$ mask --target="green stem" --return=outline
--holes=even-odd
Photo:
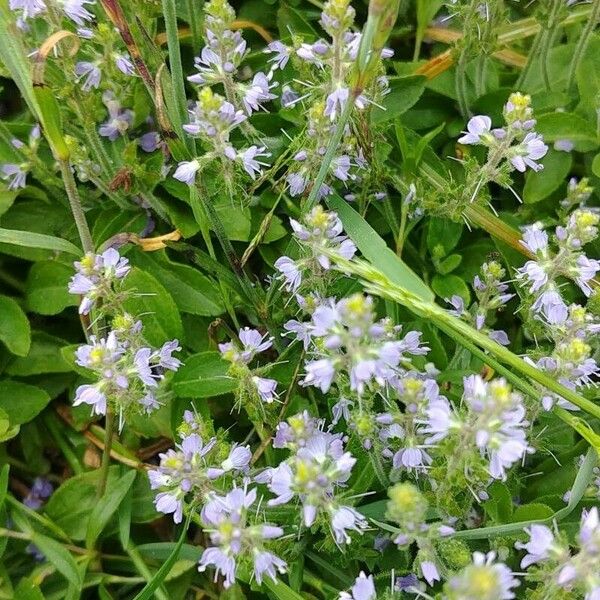
[[[75,222],[81,242],[84,253],[94,253],[94,245],[88,225],[81,204],[78,192],[71,168],[71,166],[68,160],[59,160],[58,162],[70,206]]]
[[[554,0],[548,20],[548,25],[543,40],[543,42],[540,54],[543,80],[547,90],[551,90],[551,85],[549,75],[549,56],[555,37],[556,30],[559,24],[558,19],[564,0]]]
[[[545,31],[541,26],[537,32],[529,52],[527,62],[515,84],[515,89],[522,89],[526,82],[534,62],[540,51],[541,45],[544,39]]]
[[[107,483],[110,464],[110,455],[112,447],[115,419],[114,412],[108,407],[105,420],[105,428],[104,445],[101,465],[100,478],[97,490],[97,498],[100,499],[105,493]]]
[[[145,580],[149,582],[153,579],[153,575],[143,559],[137,548],[132,543],[127,547],[126,551],[133,563],[136,569]],[[165,591],[160,587],[154,591],[154,596],[159,600],[169,600],[169,598]]]
[[[201,36],[201,31],[199,15],[200,10],[196,10],[199,4],[193,0],[186,0],[191,35],[192,47],[194,53],[198,52],[200,48],[202,39]]]
[[[320,167],[309,194],[303,204],[303,212],[307,213],[314,207],[317,202],[318,195],[322,185],[324,182],[335,154],[337,151],[347,123],[350,117],[355,99],[351,92],[350,97],[347,99],[336,125],[334,132],[330,139],[325,155],[323,157]]]
[[[185,144],[188,150],[191,154],[195,154],[195,143],[194,139],[184,133],[182,125],[187,119],[186,99],[184,79],[179,42],[175,0],[162,0],[162,4],[170,63],[172,91],[172,96],[174,124],[179,137]]]
[[[600,0],[593,0],[593,4],[591,8],[591,13],[580,35],[570,64],[567,85],[567,92],[569,92],[573,86],[578,68],[584,53],[589,43],[591,36],[595,29],[600,19]]]

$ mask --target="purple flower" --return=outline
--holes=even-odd
[[[199,563],[198,571],[202,572],[205,571],[208,566],[214,566],[216,570],[215,573],[215,582],[221,573],[225,578],[223,586],[228,589],[235,581],[235,575],[236,563],[234,558],[226,555],[220,548],[210,547],[205,549]]]
[[[361,571],[350,591],[351,592],[340,592],[339,600],[376,600],[377,595],[372,575],[366,576],[364,572]]]
[[[340,87],[328,95],[324,112],[324,115],[329,117],[331,121],[335,121],[338,109],[341,113],[349,97],[349,89],[344,87]]]
[[[77,388],[75,398],[73,404],[74,406],[78,406],[82,404],[87,404],[92,406],[92,415],[105,415],[106,413],[107,404],[106,397],[103,392],[99,389],[97,385],[82,385]]]
[[[135,68],[128,54],[116,54],[115,57],[115,64],[118,69],[124,74],[130,76],[135,75]]]
[[[436,581],[440,581],[441,577],[437,568],[434,562],[430,561],[421,561],[420,566],[421,572],[423,577],[427,582],[429,586],[433,586]]]
[[[289,187],[290,196],[294,197],[299,195],[303,193],[306,188],[308,181],[305,176],[298,172],[292,172],[287,174],[286,181]]]
[[[268,44],[267,49],[264,50],[265,53],[274,53],[275,55],[267,61],[273,63],[272,69],[284,69],[288,62],[290,56],[288,47],[279,40],[276,40]]]
[[[181,351],[181,348],[177,339],[164,343],[159,352],[158,363],[162,368],[174,371],[178,370],[182,363],[179,359],[173,357],[171,353]]]
[[[23,500],[24,505],[33,510],[38,510],[48,498],[52,495],[54,488],[50,481],[42,477],[36,477],[28,494]]]
[[[165,514],[173,514],[173,519],[175,523],[181,523],[183,514],[183,500],[172,494],[165,492],[158,494],[155,499],[156,510]]]
[[[526,136],[521,144],[513,149],[516,153],[510,160],[515,169],[521,172],[525,172],[526,168],[528,167],[535,171],[540,171],[544,167],[535,162],[545,156],[549,147],[544,144],[542,136],[533,132],[529,132]]]
[[[305,365],[306,373],[304,378],[301,382],[304,386],[311,385],[317,387],[324,393],[327,393],[332,383],[336,373],[334,365],[330,359],[326,358],[308,362]]]
[[[296,292],[300,286],[302,281],[302,276],[297,264],[290,258],[286,256],[283,256],[275,261],[274,265],[275,269],[281,273],[285,281],[285,289],[289,292]]]
[[[194,184],[197,171],[200,169],[200,162],[196,159],[190,161],[183,161],[179,163],[173,177],[178,180],[189,185]]]
[[[26,187],[26,182],[27,172],[26,165],[20,164],[9,163],[1,165],[2,178],[9,180],[8,187],[9,190],[15,190]]]
[[[263,108],[261,103],[276,98],[277,96],[269,92],[276,85],[270,83],[270,77],[261,72],[255,73],[255,75],[250,86],[246,90],[242,101],[247,114],[251,115],[253,111],[257,111],[262,108]]]
[[[138,140],[140,146],[144,151],[149,153],[154,151],[158,148],[160,141],[160,137],[158,133],[154,131],[151,131],[141,136]]]
[[[75,74],[79,82],[83,79],[82,91],[89,92],[92,88],[98,88],[101,80],[101,72],[97,63],[95,63],[84,61],[76,62],[75,69]]]
[[[353,508],[346,506],[340,506],[334,510],[331,520],[331,525],[334,535],[337,544],[346,544],[350,543],[351,539],[346,530],[353,530],[362,533],[368,527],[368,523],[364,517]]]
[[[588,297],[592,294],[592,289],[589,284],[589,281],[593,280],[597,272],[600,271],[600,261],[593,259],[589,259],[586,255],[582,255],[577,258],[576,265],[577,265],[576,272],[576,282],[584,294]]]
[[[551,530],[546,526],[537,524],[533,524],[529,529],[525,528],[525,532],[531,537],[527,543],[519,542],[515,542],[515,548],[526,550],[527,554],[521,561],[520,567],[525,569],[531,565],[546,560],[549,556],[549,552],[554,542],[554,536]]]
[[[489,134],[491,127],[491,121],[490,117],[483,115],[479,115],[471,118],[467,124],[467,131],[464,136],[458,139],[458,142],[462,144],[478,144],[482,142],[482,137]]]
[[[83,6],[86,4],[95,4],[95,0],[60,0],[64,13],[79,26],[81,27],[85,25],[85,21],[91,21],[95,16]]]
[[[9,8],[14,11],[21,10],[23,20],[34,17],[46,10],[46,6],[44,0],[9,0]]]
[[[534,254],[540,252],[545,253],[548,248],[548,236],[546,232],[537,225],[533,225],[524,228],[521,243],[523,245]]]
[[[258,584],[262,584],[263,575],[268,575],[274,581],[276,581],[276,575],[277,571],[282,574],[286,572],[287,568],[287,563],[278,557],[271,553],[266,551],[257,551],[254,557],[254,575]]]
[[[257,174],[260,175],[262,171],[261,166],[268,166],[268,164],[257,160],[257,157],[269,157],[271,153],[264,152],[265,147],[260,147],[253,145],[242,152],[238,155],[242,162],[245,171],[255,180]]]
[[[150,362],[154,357],[151,348],[144,347],[138,350],[135,355],[134,362],[136,374],[141,381],[146,385],[152,387],[157,387],[157,380],[161,377],[153,372]]]
[[[257,376],[253,376],[252,380],[257,390],[259,396],[262,401],[268,404],[272,403],[276,399],[278,398],[278,394],[276,393],[277,381],[272,379],[262,378]]]
[[[122,109],[117,101],[112,99],[107,99],[106,103],[109,113],[109,119],[99,127],[98,131],[101,136],[106,137],[111,141],[115,141],[120,135],[124,135],[127,130],[131,127],[134,115],[132,111],[128,109]]]
[[[554,150],[561,151],[569,153],[574,149],[574,144],[571,140],[565,139],[556,140],[554,144]]]

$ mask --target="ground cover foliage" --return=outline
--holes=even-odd
[[[457,600],[600,598],[600,405],[598,401],[600,112],[600,1],[453,0],[244,0],[231,5],[225,0],[0,0],[0,599],[342,599],[359,600],[417,598]]]

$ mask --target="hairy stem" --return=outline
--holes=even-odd
[[[74,218],[84,253],[94,253],[94,245],[86,218],[82,208],[78,192],[69,161],[67,160],[58,160],[59,166],[72,213]]]
[[[570,64],[567,83],[567,92],[569,92],[573,86],[575,81],[576,73],[584,53],[589,43],[591,36],[600,20],[600,0],[593,0],[593,4],[591,8],[591,13],[580,35]]]
[[[112,445],[115,421],[115,415],[111,408],[107,408],[105,423],[105,428],[104,445],[101,466],[100,478],[97,490],[97,498],[99,499],[104,495],[108,478],[108,474],[110,465],[110,456]]]

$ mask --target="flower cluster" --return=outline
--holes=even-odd
[[[553,240],[558,252],[553,252],[548,234],[538,223],[526,228],[523,234],[522,245],[536,258],[526,262],[524,266],[518,269],[517,277],[533,296],[532,311],[550,323],[556,323],[566,320],[568,308],[560,293],[558,278],[565,277],[574,281],[587,298],[592,292],[591,283],[600,269],[600,261],[588,258],[582,247],[597,238],[600,217],[597,213],[587,209],[577,209],[569,216],[565,226],[557,226]]]
[[[258,522],[253,516],[251,507],[255,503],[257,495],[256,489],[248,490],[245,485],[243,488],[235,488],[224,496],[213,494],[208,502],[203,507],[201,515],[204,528],[209,534],[212,545],[204,550],[197,569],[202,572],[212,565],[215,569],[215,579],[221,573],[224,577],[224,586],[228,589],[235,581],[238,558],[248,558],[252,561],[254,577],[259,586],[266,575],[276,581],[276,573],[286,573],[287,563],[264,547],[271,540],[279,538],[283,535],[283,528],[271,524]]]
[[[198,100],[189,112],[190,120],[184,127],[184,131],[193,137],[200,139],[208,152],[189,161],[180,162],[174,174],[175,178],[189,185],[193,185],[197,173],[218,158],[224,169],[226,181],[229,186],[229,166],[238,163],[253,180],[262,173],[262,166],[269,166],[262,160],[270,156],[265,147],[254,144],[242,150],[236,150],[230,142],[230,132],[240,125],[246,126],[246,134],[254,130],[245,120],[255,112],[265,108],[263,104],[278,97],[270,91],[277,85],[271,82],[272,73],[256,72],[250,82],[240,81],[236,78],[238,70],[248,51],[246,43],[240,31],[233,31],[234,9],[224,0],[212,0],[205,5],[204,39],[206,43],[199,56],[195,58],[195,66],[198,72],[188,77],[188,81],[201,87],[198,92]],[[225,93],[225,98],[213,92],[210,86],[221,85]]]
[[[531,579],[538,582],[540,597],[556,598],[561,597],[579,597],[578,594],[585,594],[586,600],[594,600],[600,596],[600,575],[597,568],[600,555],[600,520],[598,508],[594,507],[582,513],[580,529],[577,537],[578,553],[571,554],[568,545],[547,526],[535,523],[525,530],[529,537],[527,542],[517,542],[514,547],[527,552],[521,562],[521,567],[526,568],[535,564],[537,569],[532,572]]]
[[[325,394],[334,382],[342,393],[347,389],[360,395],[369,387],[382,387],[397,377],[409,363],[408,355],[424,355],[429,349],[420,343],[420,333],[412,331],[400,339],[400,328],[393,325],[389,319],[376,320],[372,298],[359,294],[337,301],[325,300],[313,310],[310,322],[303,329],[312,342],[311,360],[306,361],[303,385],[317,387]],[[289,322],[285,328],[292,331],[297,327]]]
[[[8,190],[17,190],[25,187],[28,172],[32,169],[37,159],[37,151],[39,146],[40,136],[40,128],[38,124],[34,125],[29,134],[28,145],[17,138],[10,139],[10,149],[14,155],[15,160],[19,160],[19,162],[11,162],[0,164],[0,177],[8,182]]]
[[[94,306],[100,301],[115,302],[118,296],[117,284],[130,272],[129,260],[121,256],[115,248],[109,248],[101,254],[88,254],[75,264],[77,272],[72,278],[68,288],[70,293],[82,296],[79,308],[80,314],[87,315]]]
[[[141,322],[137,321],[125,335],[123,331],[110,330],[106,338],[96,339],[95,335],[90,337],[90,344],[81,345],[76,352],[76,364],[91,371],[96,380],[95,384],[85,384],[78,387],[75,394],[74,406],[85,404],[92,406],[92,415],[106,415],[108,403],[118,411],[121,420],[128,413],[142,411],[148,413],[158,409],[160,404],[156,396],[166,371],[176,371],[182,363],[171,353],[181,350],[177,340],[167,342],[159,349],[155,350],[146,345],[141,335]]]
[[[227,473],[234,477],[246,474],[248,470],[251,454],[248,446],[232,445],[225,460],[218,461],[220,449],[217,445],[217,439],[213,437],[205,444],[198,433],[184,435],[176,448],[160,454],[160,465],[148,472],[151,488],[160,491],[155,498],[156,510],[166,514],[173,514],[174,522],[181,523],[185,497],[189,495],[195,501],[205,501],[214,490],[213,482]],[[188,411],[184,418],[193,423],[193,415]]]
[[[466,567],[459,573],[448,581],[444,589],[445,593],[444,598],[448,600],[510,600],[517,597],[513,591],[520,583],[506,564],[497,561],[496,552],[490,552],[486,554],[474,551],[472,564]]]
[[[257,159],[270,155],[264,152],[265,148],[254,145],[242,151],[236,151],[230,143],[230,132],[248,118],[241,110],[236,110],[233,104],[213,92],[211,88],[205,87],[199,93],[198,100],[189,112],[190,120],[184,127],[186,133],[201,140],[211,151],[190,161],[181,161],[173,176],[177,179],[190,185],[194,183],[197,172],[217,157],[229,161],[239,162],[247,173],[254,179],[261,171],[262,162]]]
[[[600,369],[594,357],[594,343],[600,330],[600,322],[598,318],[591,314],[583,307],[574,303],[567,307],[562,319],[547,323],[544,331],[553,344],[553,349],[535,359],[527,357],[528,361],[550,374],[567,388],[574,390],[585,386],[594,385]],[[545,390],[542,397],[542,405],[547,411],[556,403],[563,408],[570,410],[578,410],[574,404]]]
[[[486,383],[478,374],[464,378],[464,391],[462,403],[467,412],[453,409],[449,403],[438,400],[428,411],[429,420],[425,429],[438,441],[450,436],[455,444],[455,455],[450,459],[448,471],[453,467],[463,469],[466,477],[475,485],[479,481],[485,484],[485,479],[477,472],[472,460],[466,459],[467,453],[461,450],[461,446],[475,446],[486,461],[486,470],[493,479],[505,480],[507,469],[533,451],[526,440],[526,428],[528,423],[525,419],[526,412],[521,395],[511,390],[510,386],[502,379],[496,379]],[[456,461],[462,462],[467,460],[467,464],[457,465]]]
[[[272,345],[274,339],[255,330],[246,327],[240,330],[238,334],[240,345],[233,341],[219,344],[219,349],[223,359],[231,363],[230,375],[240,381],[239,397],[241,406],[245,391],[250,398],[257,397],[262,403],[269,404],[273,403],[278,397],[276,390],[277,384],[276,380],[258,376],[261,369],[251,370],[248,366],[258,354],[268,350]]]
[[[389,90],[388,80],[382,72],[367,89],[357,96],[352,94],[350,78],[357,59],[362,35],[352,30],[355,13],[348,0],[329,0],[323,7],[319,23],[330,39],[321,38],[312,43],[293,40],[291,47],[278,40],[269,44],[266,51],[272,55],[273,70],[279,69],[284,70],[289,61],[302,75],[302,79],[296,77],[293,84],[302,85],[302,92],[297,92],[285,85],[281,104],[287,109],[307,99],[312,103],[306,111],[307,117],[306,134],[292,149],[293,162],[285,178],[291,196],[301,196],[309,186],[319,168],[339,116],[350,101],[360,111],[371,105],[378,106]],[[367,164],[362,148],[355,136],[348,127],[344,134],[331,165],[326,181],[318,191],[317,197],[321,198],[331,193],[334,182],[342,182],[345,188],[353,181],[357,186],[357,193],[364,195],[365,191],[360,189]],[[387,48],[381,51],[381,59],[390,58],[394,53]],[[356,197],[356,193],[346,193],[346,198],[353,201]]]
[[[463,297],[456,295],[452,296],[448,301],[453,307],[450,313],[473,324],[477,330],[484,331],[488,334],[490,338],[503,345],[509,345],[508,335],[504,331],[489,329],[486,325],[489,313],[501,310],[504,306],[515,294],[507,293],[508,284],[501,282],[506,273],[499,263],[493,261],[482,264],[481,274],[475,276],[472,286],[478,300],[467,310]]]
[[[454,528],[438,522],[434,523],[426,523],[426,515],[428,508],[428,504],[424,496],[414,485],[407,483],[395,484],[388,492],[387,518],[398,525],[397,533],[392,540],[400,549],[407,548],[412,544],[416,544],[418,549],[414,566],[430,586],[441,580],[441,562],[436,551],[434,541],[454,533]]]
[[[501,161],[505,160],[504,164],[509,164],[511,168],[524,173],[528,167],[537,172],[544,167],[537,162],[546,155],[548,148],[544,143],[542,136],[534,131],[536,121],[533,117],[533,111],[530,105],[531,97],[514,92],[509,98],[504,108],[505,127],[492,129],[492,121],[490,117],[483,115],[474,116],[469,120],[465,134],[458,140],[460,144],[473,145],[482,145],[488,148],[490,160],[483,168],[491,167],[498,171]],[[496,173],[491,179],[497,177],[500,173]]]
[[[77,271],[69,283],[69,293],[82,295],[79,311],[81,315],[88,315],[95,308],[99,320],[112,315],[111,328],[104,337],[91,335],[88,343],[81,346],[75,352],[76,364],[87,370],[95,382],[81,385],[76,389],[74,405],[89,404],[94,415],[105,415],[109,407],[118,412],[121,426],[126,415],[141,412],[149,413],[159,408],[160,403],[157,397],[162,390],[166,372],[177,371],[182,362],[172,354],[181,350],[178,340],[166,341],[160,349],[151,348],[143,337],[142,324],[123,309],[122,304],[127,294],[120,289],[120,284],[130,271],[129,261],[112,247],[100,254],[88,254],[74,264]]]
[[[323,423],[317,423],[305,414],[290,419],[289,425],[280,425],[276,439],[278,447],[289,448],[292,452],[291,456],[276,467],[267,469],[257,476],[256,480],[261,483],[267,483],[269,489],[276,497],[268,501],[269,506],[275,506],[299,500],[302,506],[303,524],[307,527],[311,527],[320,515],[328,525],[337,544],[346,544],[351,542],[349,531],[361,533],[368,526],[365,518],[350,506],[341,504],[337,496],[337,490],[349,480],[356,459],[344,448],[343,436],[322,430]]]
[[[65,16],[75,23],[77,26],[82,27],[88,22],[94,19],[94,15],[86,7],[86,5],[93,5],[95,0],[60,0],[55,3]],[[22,28],[28,28],[26,21],[45,13],[48,9],[46,2],[43,0],[10,0],[9,5],[10,9],[19,13],[19,18],[18,25]]]
[[[319,279],[322,272],[331,269],[331,263],[329,255],[332,252],[348,260],[352,258],[356,251],[356,246],[348,237],[343,234],[343,226],[336,213],[323,210],[321,206],[317,204],[304,218],[302,223],[293,219],[289,219],[295,237],[303,252],[303,256],[295,260],[287,256],[282,256],[275,261],[274,266],[283,279],[285,288],[289,292],[297,293],[301,288],[304,276],[308,274],[307,288],[312,288],[311,283]]]

